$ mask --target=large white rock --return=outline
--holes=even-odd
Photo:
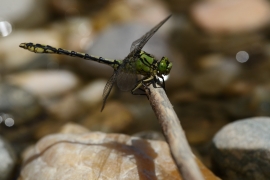
[[[76,127],[72,129],[70,124],[69,127],[62,130],[65,134],[56,134],[47,136],[40,140],[35,146],[30,148],[24,153],[23,158],[24,164],[22,168],[19,180],[49,180],[56,179],[63,180],[70,179],[74,180],[105,179],[131,180],[140,179],[158,179],[179,180],[181,179],[176,166],[171,156],[167,143],[163,141],[144,140],[136,137],[132,137],[121,134],[107,134],[99,132],[85,132],[85,129]],[[207,169],[199,163],[205,179],[218,179]],[[70,129],[74,133],[68,132]]]

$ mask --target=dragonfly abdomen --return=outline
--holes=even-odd
[[[106,64],[114,68],[115,69],[120,65],[119,61],[110,59],[106,59],[102,57],[93,56],[88,54],[74,51],[64,49],[60,48],[56,48],[48,45],[39,44],[29,43],[22,43],[21,42],[20,47],[28,50],[32,52],[38,53],[42,53],[59,54],[67,55],[69,56],[82,58],[83,59],[95,61],[101,63]]]

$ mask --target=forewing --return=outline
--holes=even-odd
[[[171,16],[170,14],[168,17],[167,17],[154,27],[148,32],[140,38],[133,42],[130,49],[131,53],[129,53],[133,55],[135,54],[143,48],[143,47],[147,42],[153,35]]]
[[[102,112],[105,106],[106,102],[106,101],[110,93],[115,81],[116,81],[117,74],[115,71],[114,73],[111,77],[106,84],[105,89],[104,87],[102,98],[103,96],[103,102],[101,110]]]

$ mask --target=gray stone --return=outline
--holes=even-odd
[[[214,138],[211,149],[212,157],[216,164],[216,168],[230,180],[237,180],[241,179],[250,180],[257,179],[263,180],[270,179],[270,140],[270,117],[255,117],[241,120],[234,122],[226,126],[217,133]]]
[[[13,118],[15,122],[15,124],[22,124],[33,119],[35,117],[41,113],[41,106],[38,101],[34,95],[24,90],[6,83],[2,83],[0,86],[0,115],[1,117],[2,113],[7,113],[11,115],[11,118]],[[3,119],[2,118],[3,121],[7,118],[2,117]]]

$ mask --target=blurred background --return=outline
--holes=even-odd
[[[101,64],[77,58],[62,55],[36,54],[19,48],[19,43],[28,42],[46,44],[56,47],[77,51],[113,59],[123,59],[128,55],[132,42],[139,38],[171,13],[172,16],[149,41],[143,49],[159,59],[163,56],[168,57],[174,65],[166,83],[167,94],[181,122],[189,142],[197,156],[203,161],[205,165],[211,168],[211,164],[207,147],[215,133],[225,125],[233,121],[254,116],[270,116],[270,110],[270,42],[270,5],[268,0],[210,0],[206,1],[196,0],[90,0],[24,0],[16,1],[0,0],[0,136],[8,145],[13,156],[19,159],[23,150],[47,134],[56,133],[64,124],[71,123],[80,124],[92,131],[145,135],[161,133],[161,129],[148,101],[146,96],[134,96],[127,92],[122,92],[115,87],[108,98],[106,106],[102,113],[100,111],[102,103],[102,91],[107,81],[113,72],[111,68]],[[20,167],[20,159],[16,168]]]

